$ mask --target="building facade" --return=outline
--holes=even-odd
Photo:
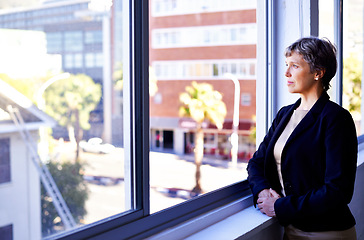
[[[256,1],[214,1],[150,0],[150,63],[155,73],[157,80],[158,92],[151,97],[150,104],[151,146],[152,150],[172,151],[179,154],[191,153],[193,149],[194,124],[192,120],[178,117],[178,110],[180,105],[179,96],[192,81],[201,82],[212,84],[214,89],[222,93],[224,102],[227,108],[227,114],[222,131],[218,130],[212,124],[206,123],[204,128],[205,136],[205,153],[229,159],[231,145],[229,141],[232,130],[234,110],[234,98],[235,84],[224,74],[231,73],[237,77],[240,85],[239,108],[239,159],[246,160],[255,149],[255,141],[251,139],[252,130],[255,126],[254,116],[256,111],[256,35]]]
[[[41,189],[40,176],[35,156],[31,153],[36,153],[37,149],[30,150],[28,146],[38,146],[33,142],[29,142],[30,139],[37,141],[40,127],[49,127],[54,126],[55,122],[54,120],[34,106],[28,99],[0,79],[0,152],[1,156],[0,161],[0,197],[1,201],[0,208],[1,217],[0,220],[0,238],[17,240],[26,239],[41,239]],[[19,112],[24,125],[19,127],[17,122],[20,118],[14,120],[9,110],[9,106]],[[26,137],[19,132],[21,128],[24,134],[26,128],[29,135]]]

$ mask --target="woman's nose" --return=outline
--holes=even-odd
[[[289,67],[288,67],[285,72],[285,76],[288,77],[292,76],[291,75],[289,69]]]

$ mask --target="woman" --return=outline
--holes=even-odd
[[[254,196],[254,204],[258,204],[260,211],[268,216],[275,217],[285,228],[285,239],[356,239],[355,220],[349,209],[348,204],[352,199],[356,169],[357,153],[357,140],[355,127],[350,113],[330,100],[326,92],[330,86],[329,82],[335,74],[337,66],[336,57],[336,48],[327,40],[310,37],[300,39],[288,47],[285,52],[287,69],[285,73],[289,93],[299,93],[301,97],[296,103],[284,107],[279,111],[262,143],[248,164],[248,180]]]

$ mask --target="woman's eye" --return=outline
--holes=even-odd
[[[295,68],[298,68],[298,65],[293,64],[294,69]]]

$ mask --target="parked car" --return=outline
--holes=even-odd
[[[112,144],[104,143],[102,143],[102,139],[100,138],[91,138],[87,141],[80,141],[79,145],[81,149],[85,152],[95,153],[106,154],[111,153],[115,148]]]

